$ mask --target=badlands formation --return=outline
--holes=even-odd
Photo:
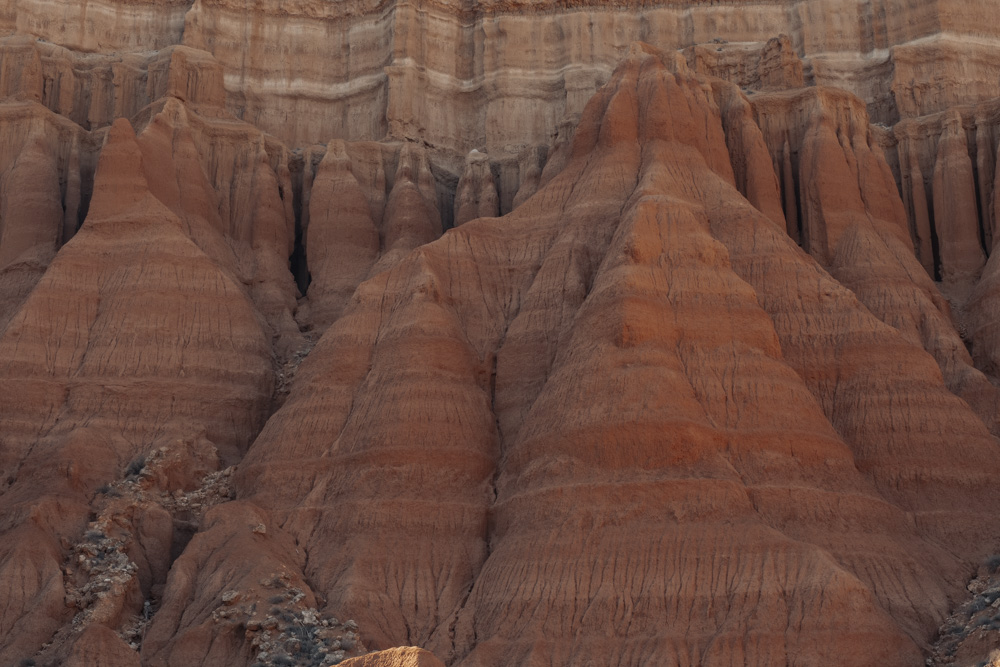
[[[7,0],[0,9],[0,665],[98,667],[289,666],[407,667],[837,665],[846,667],[986,664],[1000,644],[1000,261],[1000,20],[995,0],[386,1],[358,0]]]

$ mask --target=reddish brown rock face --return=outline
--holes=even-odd
[[[1000,475],[1000,267],[994,254],[1000,193],[998,91],[981,81],[992,70],[990,38],[955,39],[989,25],[987,5],[807,2],[606,8],[593,3],[553,6],[399,7],[98,2],[55,21],[51,2],[21,0],[0,13],[0,641],[0,664],[99,666],[411,666],[828,664],[906,666],[984,661],[998,640]]]

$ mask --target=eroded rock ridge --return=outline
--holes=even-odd
[[[1000,233],[1000,119],[995,8],[984,0],[919,2],[429,3],[70,2],[17,0],[0,11],[0,584],[0,664],[89,666],[294,665],[727,665],[824,664],[898,666],[986,662],[1000,639],[1000,493],[1000,265],[992,249]]]

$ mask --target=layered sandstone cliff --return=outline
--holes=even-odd
[[[1000,456],[1000,267],[993,252],[1000,217],[1000,88],[995,87],[995,9],[984,0],[619,3],[230,3],[223,1],[55,3],[19,0],[0,10],[0,551],[0,664],[63,665],[453,665],[811,664],[900,665],[986,660],[1000,624],[984,607],[996,601]]]
[[[997,25],[991,0],[803,0],[712,2],[451,3],[339,2],[232,3],[225,0],[181,0],[165,3],[108,0],[59,6],[39,0],[16,0],[0,16],[0,30],[38,40],[33,93],[50,109],[72,110],[92,123],[108,123],[116,115],[130,115],[145,104],[163,69],[149,53],[181,45],[211,53],[220,65],[227,110],[296,147],[333,140],[378,140],[387,137],[424,141],[439,151],[453,172],[461,167],[455,158],[477,147],[508,162],[528,146],[547,145],[563,116],[580,112],[635,39],[670,49],[691,48],[699,61],[749,73],[744,83],[768,82],[750,69],[769,38],[783,33],[803,60],[805,81],[844,88],[866,100],[874,121],[889,123],[995,98]]]

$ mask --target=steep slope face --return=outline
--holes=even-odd
[[[449,665],[802,664],[913,665],[929,654],[941,664],[984,660],[996,629],[992,583],[965,583],[985,556],[998,553],[1000,262],[994,253],[1000,214],[1000,109],[996,97],[996,8],[986,0],[627,3],[262,3],[15,0],[0,9],[0,587],[0,663],[52,665],[319,665],[402,644],[430,648]],[[423,650],[404,648],[368,655],[363,664],[438,663]]]
[[[894,129],[901,190],[910,221],[911,233],[921,251],[920,258],[929,273],[942,281],[943,291],[949,298],[977,365],[993,375],[996,368],[996,321],[998,286],[997,260],[994,251],[997,240],[998,200],[1000,189],[997,143],[1000,138],[1000,109],[994,100],[976,105],[962,105],[948,111],[899,123]]]
[[[110,120],[125,115],[144,125],[155,119],[155,129],[141,139],[149,182],[154,194],[182,219],[187,231],[216,261],[238,274],[237,281],[254,284],[253,295],[286,352],[299,344],[299,333],[290,316],[295,307],[295,288],[286,267],[295,240],[288,149],[270,137],[225,115],[221,67],[207,54],[178,46],[143,56],[100,56],[80,61],[79,54],[24,38],[11,38],[0,47],[0,111],[4,136],[0,183],[4,187],[0,229],[5,249],[0,257],[0,270],[10,277],[0,286],[3,302],[12,306],[0,314],[1,326],[41,275],[55,251],[73,237],[86,215],[92,193],[95,165]],[[164,100],[173,100],[163,115]]]
[[[486,150],[497,182],[501,213],[507,213],[532,170],[529,155],[550,146],[562,120],[575,117],[636,39],[667,49],[683,49],[692,68],[726,78],[751,91],[812,84],[842,88],[862,98],[873,121],[891,126],[959,109],[970,137],[986,124],[992,128],[968,148],[975,165],[981,218],[990,216],[981,204],[992,201],[997,123],[977,112],[972,123],[966,105],[987,104],[996,99],[996,8],[990,0],[809,0],[641,3],[480,3],[317,3],[305,1],[245,4],[220,1],[70,3],[65,7],[38,0],[19,0],[0,10],[0,95],[24,94],[89,130],[107,126],[117,116],[131,117],[163,95],[177,95],[190,104],[224,105],[227,111],[303,151],[339,138],[348,141],[410,140],[426,145],[439,190],[449,194],[435,203],[447,228],[453,220],[450,203],[470,149]],[[914,236],[922,237],[922,262],[932,268],[933,201],[910,203],[916,190],[906,184],[916,174],[910,155],[897,155],[894,140],[920,151],[921,180],[933,178],[939,120],[931,118],[925,128],[883,143],[903,191]],[[949,177],[968,181],[964,171]]]
[[[488,156],[474,149],[466,158],[465,169],[457,185],[455,203],[455,222],[456,226],[477,218],[488,217],[495,217],[499,215],[500,207],[499,197],[491,170]]]
[[[893,178],[859,99],[836,89],[809,88],[753,96],[753,107],[771,155],[774,173],[779,174],[788,232],[864,304],[874,315],[935,356],[950,389],[969,403],[995,432],[998,396],[996,388],[976,367],[952,321],[952,309],[930,278],[934,268],[929,236],[912,236],[904,208],[895,191]],[[971,236],[958,229],[940,230],[956,248],[963,247],[973,259],[981,256],[974,229]],[[952,179],[963,172],[941,165],[938,172]],[[950,273],[944,288],[953,291],[955,282]],[[975,278],[965,275],[966,289]],[[942,218],[957,211],[953,205]],[[922,267],[921,258],[931,265]]]
[[[1,106],[10,140],[4,147],[2,239],[4,248],[4,309],[0,323],[0,359],[2,392],[0,446],[0,580],[7,594],[0,619],[0,661],[14,663],[32,656],[48,664],[88,664],[137,655],[121,637],[161,594],[170,565],[199,523],[180,499],[210,473],[241,458],[272,408],[273,364],[303,343],[292,316],[297,292],[286,262],[295,236],[292,210],[287,150],[253,128],[202,106],[204,117],[172,96],[144,110],[138,138],[124,119],[107,131],[88,133],[33,102],[10,100]],[[156,498],[125,503],[114,481],[141,473],[146,459],[173,461],[143,489]],[[90,162],[100,152],[96,178]]]
[[[0,344],[3,368],[2,449],[4,538],[0,577],[9,593],[0,621],[6,641],[0,654],[7,663],[33,653],[71,616],[65,601],[60,539],[75,541],[87,519],[89,500],[100,483],[114,479],[135,456],[178,439],[208,438],[226,458],[235,458],[263,419],[270,396],[270,347],[261,321],[243,290],[190,240],[177,217],[149,192],[140,148],[127,121],[114,125],[98,169],[97,189],[85,225],[60,254],[5,329]]]
[[[309,268],[308,313],[299,319],[321,333],[338,318],[358,285],[366,279],[392,266],[412,250],[439,237],[442,232],[442,219],[436,203],[438,198],[426,151],[418,144],[405,143],[398,147],[366,142],[347,144],[340,140],[331,142],[314,172],[303,173],[303,198],[307,204],[302,220],[305,254]]]
[[[182,45],[212,53],[224,70],[227,110],[296,147],[345,140],[409,139],[427,141],[456,176],[463,157],[472,148],[485,149],[510,169],[523,148],[548,144],[562,117],[579,113],[595,90],[604,83],[633,40],[643,40],[667,49],[696,48],[701,61],[721,61],[742,70],[771,37],[785,33],[795,51],[805,59],[804,80],[844,88],[865,100],[875,121],[889,123],[995,98],[997,11],[991,0],[741,0],[734,2],[540,2],[410,3],[358,1],[335,3],[293,2],[248,4],[223,0],[174,0],[156,3],[115,0],[61,4],[40,0],[16,0],[0,11],[0,34],[41,38],[39,70],[44,105],[108,124],[112,118],[100,113],[114,98],[123,109],[141,109],[157,76],[142,77],[143,70],[155,71],[147,52]]]
[[[948,316],[927,278],[905,277],[913,262],[894,255],[907,238],[888,168],[873,150],[862,108],[831,91],[776,99],[761,132],[746,99],[733,85],[694,76],[679,57],[638,46],[587,108],[558,174],[544,176],[539,191],[503,220],[468,222],[363,283],[303,366],[284,407],[271,418],[235,474],[237,501],[215,510],[238,532],[260,519],[267,545],[324,613],[355,617],[369,645],[422,644],[452,664],[765,664],[818,661],[835,654],[843,664],[913,664],[963,588],[967,571],[1000,536],[991,532],[998,445],[969,406],[949,392],[935,356],[944,333],[916,335],[911,322]],[[233,579],[221,575],[242,560],[243,542],[205,535],[184,554],[199,585],[166,589],[163,609],[211,608]],[[781,152],[807,156],[796,196],[813,199],[804,221],[816,258],[804,253],[787,234],[769,132],[785,121]],[[142,651],[153,664],[183,664],[175,652],[191,637],[218,647],[221,627],[177,613],[154,617],[150,633],[179,638]],[[782,114],[812,103],[829,110],[802,127]],[[857,278],[870,265],[893,281],[876,290]],[[265,604],[250,574],[235,589]],[[850,178],[824,182],[842,164]],[[857,295],[833,277],[857,280]]]
[[[206,52],[167,43],[157,51],[123,49],[101,54],[82,53],[56,39],[52,44],[29,33],[0,38],[0,96],[35,101],[89,130],[108,126],[115,118],[133,116],[149,104],[166,95],[179,97],[195,107],[219,107],[225,103],[223,67]],[[108,28],[121,29],[121,24]]]
[[[986,0],[915,2],[845,2],[841,0],[709,3],[626,3],[612,8],[596,2],[512,4],[503,2],[404,5],[365,3],[316,7],[302,1],[277,7],[196,1],[187,16],[184,43],[210,52],[241,74],[228,85],[235,107],[245,109],[247,119],[295,143],[337,136],[354,139],[377,139],[387,131],[397,137],[423,138],[435,145],[459,149],[485,146],[492,155],[520,144],[544,143],[564,113],[578,113],[635,39],[672,49],[718,41],[718,50],[742,52],[749,41],[761,43],[782,32],[791,36],[797,50],[808,58],[810,75],[817,83],[842,86],[870,101],[875,119],[886,122],[936,112],[956,104],[993,98],[996,71],[991,54],[996,40],[996,7]],[[300,65],[293,69],[266,56],[277,51]],[[927,75],[944,65],[953,74],[946,79]],[[333,62],[323,56],[332,50],[348,56]]]
[[[99,143],[76,125],[35,104],[17,103],[0,105],[0,270],[0,331],[3,330],[37,282],[63,242],[72,236],[86,211],[85,189],[89,187]]]

